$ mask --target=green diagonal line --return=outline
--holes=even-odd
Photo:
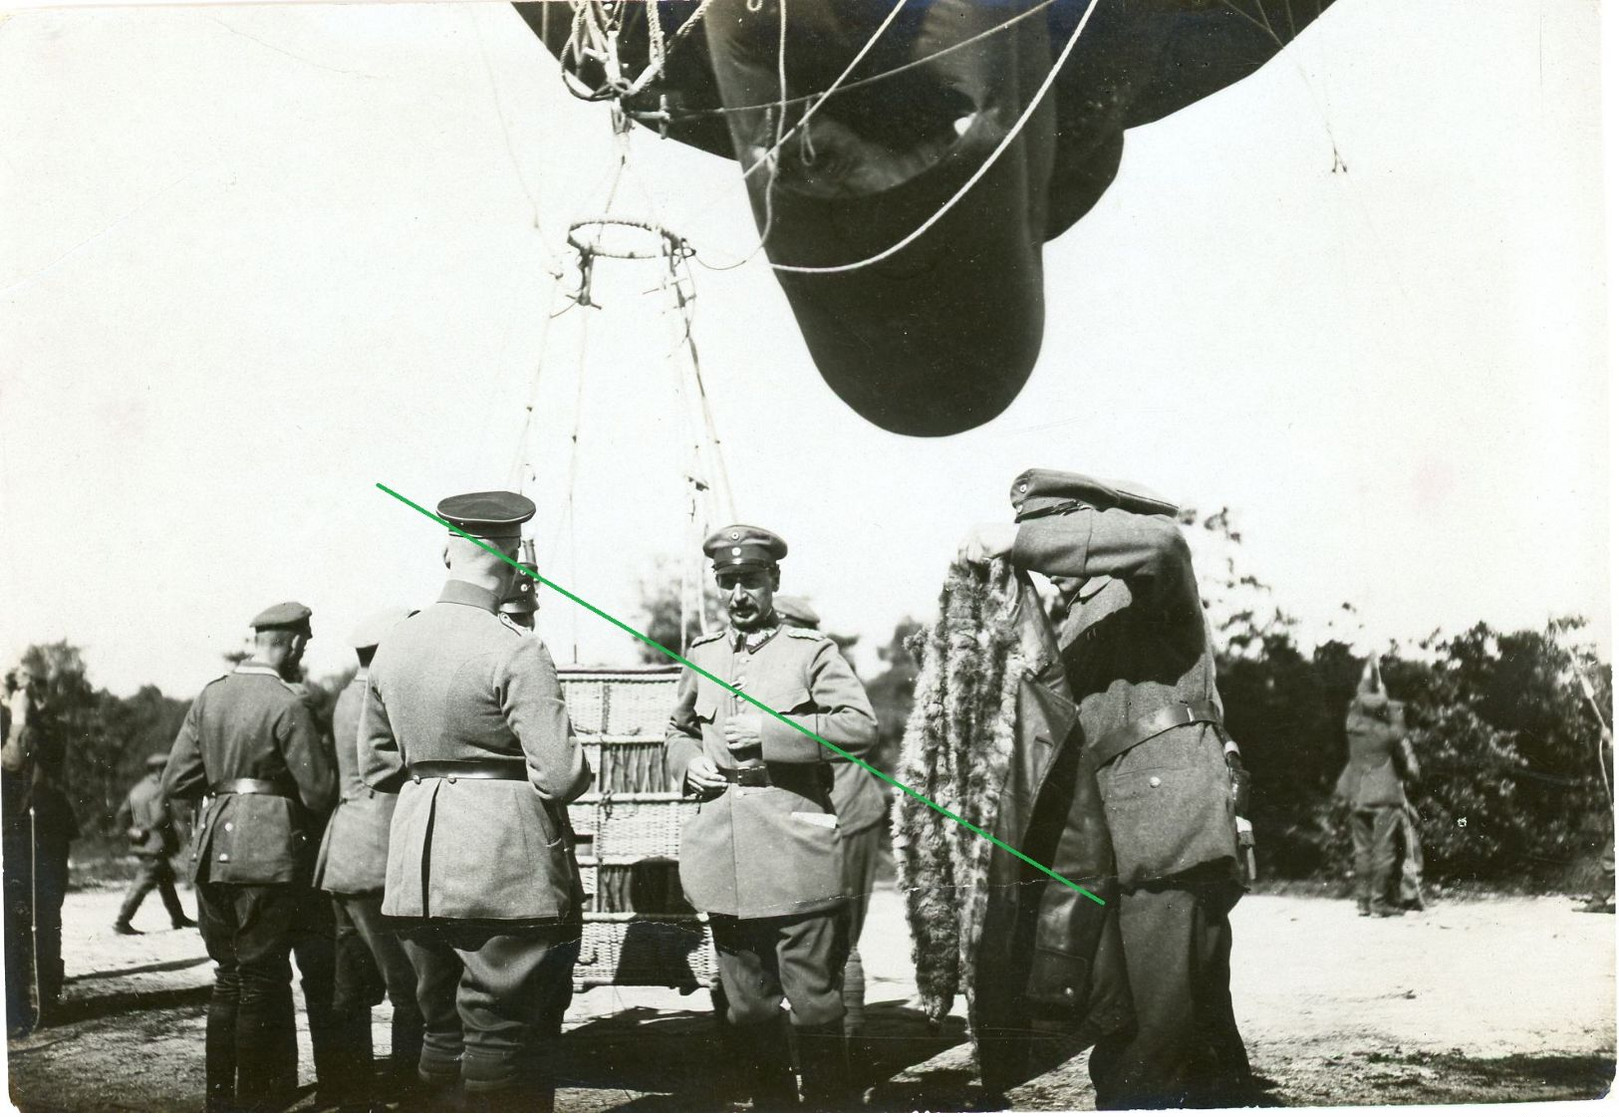
[[[376,487],[397,500],[471,542],[554,591],[719,686],[723,689],[869,772],[949,819],[959,824],[1057,881],[1099,904],[1105,905],[1105,901],[1093,893],[1033,859],[1014,847],[934,802],[918,792],[847,752],[751,695],[733,686],[629,625],[527,567],[397,492],[379,482]]]

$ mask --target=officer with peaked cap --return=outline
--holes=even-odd
[[[844,887],[848,900],[848,952],[842,987],[845,1034],[854,1042],[865,1026],[865,980],[859,945],[868,910],[881,846],[882,825],[887,819],[887,797],[883,781],[861,766],[834,755],[832,798],[841,836]],[[808,630],[820,630],[820,615],[804,599],[782,593],[775,598],[776,609],[784,624]]]
[[[797,1104],[780,1006],[786,997],[796,1034],[805,1105],[845,1110],[851,1103],[847,1045],[843,1032],[842,972],[847,951],[847,922],[839,821],[831,798],[833,751],[687,667],[681,677],[665,744],[665,762],[671,778],[703,800],[682,834],[680,873],[686,896],[697,909],[709,913],[730,1024],[725,1032],[748,1076],[755,1109],[793,1109]],[[811,629],[784,626],[774,604],[786,545],[777,535],[752,526],[735,525],[714,533],[703,544],[726,602],[728,627],[693,641],[686,653],[692,663],[848,753],[863,753],[876,741],[877,723],[865,692],[832,640]]]
[[[145,776],[131,788],[115,816],[115,825],[126,832],[139,865],[137,876],[126,893],[113,927],[115,932],[126,935],[140,934],[130,923],[146,896],[157,889],[175,930],[195,926],[196,922],[186,915],[175,887],[175,875],[170,859],[180,848],[167,801],[162,794],[162,775],[168,760],[168,753],[156,753],[147,758]]]
[[[419,1067],[421,1080],[451,1095],[459,1083],[469,1108],[523,1111],[553,1107],[556,1053],[581,935],[582,890],[565,806],[589,787],[591,772],[572,730],[556,669],[543,643],[501,616],[497,608],[514,580],[520,525],[534,516],[534,503],[514,492],[482,492],[447,498],[438,505],[439,517],[454,527],[442,554],[451,575],[436,603],[391,629],[371,662],[362,717],[361,773],[369,787],[400,795],[391,827],[383,913],[395,920],[418,976],[418,1000],[426,1025]]]
[[[1188,547],[1175,521],[1176,507],[1140,488],[1061,471],[1029,470],[1013,481],[1014,524],[979,524],[962,543],[961,558],[976,563],[999,557],[1052,578],[1063,598],[1057,638],[1078,711],[1087,762],[1095,767],[1120,876],[1119,918],[1138,1025],[1098,1042],[1089,1064],[1100,1108],[1150,1108],[1238,1103],[1249,1070],[1232,1014],[1229,991],[1230,910],[1240,894],[1234,785],[1241,764],[1223,731],[1211,643]]]
[[[398,796],[366,787],[359,774],[363,704],[370,664],[383,638],[413,611],[395,607],[371,615],[361,622],[348,639],[360,663],[356,675],[338,696],[331,718],[342,799],[330,819],[315,870],[315,887],[331,895],[341,924],[351,928],[362,955],[354,953],[354,940],[340,931],[335,984],[334,1011],[359,1056],[356,1100],[369,1100],[371,1036],[370,1021],[372,962],[384,985],[392,1008],[390,1061],[391,1085],[397,1093],[415,1083],[422,1042],[423,1020],[416,1000],[416,974],[398,936],[382,916],[390,827]]]
[[[297,1055],[289,958],[307,903],[311,847],[336,799],[336,776],[309,709],[291,685],[311,633],[309,608],[293,601],[268,608],[253,619],[254,654],[227,674],[209,683],[191,704],[162,776],[165,796],[180,799],[210,797],[199,818],[193,841],[192,879],[196,881],[202,937],[217,970],[206,1022],[206,1103],[208,1110],[277,1109],[288,1105],[297,1086]]]

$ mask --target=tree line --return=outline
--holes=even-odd
[[[1462,631],[1381,649],[1384,680],[1392,697],[1407,703],[1407,723],[1423,775],[1411,792],[1418,807],[1430,880],[1568,888],[1590,887],[1603,875],[1602,854],[1612,848],[1613,764],[1605,723],[1612,708],[1612,669],[1598,659],[1580,618],[1559,618],[1538,629],[1500,631],[1482,622]],[[1202,575],[1228,729],[1241,748],[1253,778],[1253,816],[1262,876],[1342,880],[1350,869],[1347,813],[1330,795],[1346,754],[1345,715],[1369,650],[1347,635],[1305,646],[1298,621],[1276,605],[1270,587],[1243,568],[1242,535],[1224,509],[1210,516],[1185,515]],[[141,777],[146,756],[169,750],[190,703],[146,685],[127,698],[93,687],[81,651],[68,642],[31,646],[23,657],[36,679],[36,730],[66,744],[68,786],[75,800],[83,837],[117,846],[111,820],[128,789]],[[878,653],[879,665],[865,680],[883,732],[874,763],[892,771],[918,671],[907,646],[923,624],[906,617]],[[678,592],[662,585],[642,584],[644,630],[672,647],[679,642]],[[352,675],[350,671],[305,684],[318,721],[327,728],[336,696]],[[856,637],[832,634],[846,650]]]

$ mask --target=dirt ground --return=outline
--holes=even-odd
[[[1485,1102],[1595,1098],[1608,1092],[1615,1075],[1615,917],[1580,913],[1563,897],[1493,897],[1450,901],[1402,919],[1358,919],[1350,902],[1312,897],[1259,895],[1246,898],[1234,912],[1233,998],[1265,1103],[1283,1105]],[[196,931],[164,931],[127,939],[110,933],[119,895],[113,890],[70,894],[65,912],[68,983],[62,1022],[9,1045],[10,1097],[22,1110],[200,1110],[204,1011],[211,971]],[[576,995],[564,1033],[566,1075],[557,1106],[572,1111],[728,1110],[738,1107],[718,1086],[719,1049],[707,993],[613,986]],[[867,1103],[875,1110],[958,1110],[983,1108],[960,1015],[934,1034],[908,1005],[914,993],[900,896],[889,890],[875,896],[863,946],[873,1033]],[[1007,1100],[1018,1110],[1088,1109],[1094,1102],[1081,1056],[1015,1090]],[[135,922],[152,928],[166,924],[154,897]],[[377,1050],[387,1050],[387,1009],[375,1016]],[[314,1079],[303,1035],[303,1082]]]

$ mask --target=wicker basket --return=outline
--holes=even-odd
[[[616,738],[661,741],[674,706],[679,674],[679,668],[649,668],[638,670],[608,671],[568,670],[559,673],[574,730],[581,735],[604,735]]]
[[[638,985],[671,986],[686,992],[714,985],[717,971],[711,937],[707,925],[694,918],[649,920],[643,919],[604,919],[598,915],[585,920],[579,959],[573,974],[577,989],[601,985]]]

